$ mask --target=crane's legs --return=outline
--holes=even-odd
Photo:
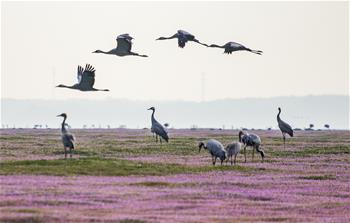
[[[255,147],[253,147],[252,156],[252,162],[254,159]]]
[[[285,150],[285,134],[283,134],[283,136],[284,148]]]
[[[218,157],[215,157],[213,163],[214,167],[215,166],[217,158]]]
[[[236,161],[237,153],[234,157],[234,163],[236,166]],[[231,166],[232,164],[232,157],[231,159]]]
[[[244,146],[244,153],[245,161],[244,161],[246,164],[246,147],[248,146]]]
[[[67,150],[65,146],[64,147],[65,160],[67,157]]]
[[[71,147],[70,150],[70,157],[71,159],[73,155],[73,151],[74,151]]]

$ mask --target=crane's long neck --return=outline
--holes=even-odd
[[[175,34],[169,37],[161,37],[156,40],[165,40],[177,38],[178,36],[179,35]]]
[[[69,86],[61,84],[62,85],[58,85],[57,87],[66,88],[72,89],[76,89],[74,85],[73,86]]]
[[[225,46],[221,46],[214,44],[209,45],[208,47],[221,48],[225,48]]]
[[[67,131],[65,127],[65,122],[67,117],[64,117],[61,128],[61,132],[64,133],[68,132]]]
[[[280,121],[281,121],[280,116],[281,110],[280,108],[277,116],[277,120]]]
[[[155,110],[153,110],[152,113],[151,118],[152,124],[156,122],[156,120],[154,116]]]
[[[93,53],[97,53],[110,54],[114,54],[113,50],[107,51],[97,50]]]
[[[204,142],[200,142],[199,147],[199,152],[200,152],[202,148],[207,149],[207,147],[205,143]]]
[[[258,146],[256,147],[255,147],[257,151],[258,152],[259,152],[263,160],[265,156],[265,153],[263,149]]]
[[[239,142],[243,143],[242,142],[242,138],[243,132],[241,130],[239,133]]]

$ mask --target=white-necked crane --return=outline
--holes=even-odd
[[[66,113],[62,113],[62,114],[56,116],[59,117],[63,117],[63,121],[61,125],[62,142],[63,144],[65,156],[66,159],[67,157],[67,148],[68,148],[70,153],[70,157],[72,157],[74,148],[74,140],[75,140],[73,135],[69,133],[70,132],[66,129],[66,125],[67,125],[65,122],[67,118],[67,114]]]
[[[228,54],[232,54],[232,52],[239,51],[248,51],[257,54],[261,55],[263,52],[264,51],[257,50],[253,50],[244,46],[244,45],[234,42],[229,42],[221,46],[214,44],[209,45],[208,47],[218,48],[222,48],[224,49],[224,53]]]
[[[183,30],[178,30],[175,34],[169,37],[160,37],[155,40],[164,40],[173,39],[177,38],[178,40],[178,46],[183,49],[188,41],[192,41],[200,44],[205,46],[209,46],[207,44],[203,43],[196,39],[194,35],[190,34],[190,33]]]
[[[80,66],[78,66],[77,75],[78,83],[72,86],[68,86],[61,84],[55,87],[67,88],[83,91],[110,91],[107,89],[96,89],[93,87],[95,82],[95,68],[90,65],[91,64],[86,64],[85,69],[84,69]]]
[[[278,111],[277,118],[278,125],[282,133],[284,145],[284,149],[285,147],[285,134],[287,134],[291,137],[293,137],[293,130],[291,126],[287,123],[282,120],[281,119],[280,117],[281,109],[282,108],[278,107],[279,113]]]
[[[120,56],[132,56],[149,57],[146,55],[141,55],[137,53],[131,51],[132,45],[132,40],[135,39],[128,34],[122,34],[116,37],[118,38],[116,39],[117,43],[117,47],[109,51],[105,51],[99,50],[94,51],[93,53],[100,53],[113,55]]]
[[[169,139],[168,134],[166,128],[159,123],[154,117],[155,109],[154,107],[151,107],[147,110],[152,110],[151,122],[152,122],[151,132],[154,133],[155,133],[156,137],[156,142],[158,142],[158,138],[157,136],[159,136],[160,143],[162,143],[162,137],[167,143]]]

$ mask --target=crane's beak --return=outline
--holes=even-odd
[[[62,117],[61,113],[60,115],[55,116],[57,117]]]

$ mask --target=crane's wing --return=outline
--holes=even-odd
[[[119,51],[130,52],[131,50],[132,44],[132,40],[133,38],[128,34],[122,34],[117,37],[117,48],[115,48]]]
[[[91,64],[86,64],[85,70],[83,71],[81,75],[81,79],[79,83],[80,86],[82,86],[82,88],[92,88],[94,84],[95,80],[95,68],[90,65]]]
[[[78,84],[81,82],[82,76],[84,69],[79,65],[77,70],[77,74]]]
[[[241,44],[234,42],[229,42],[224,45],[225,46],[225,50],[224,53],[226,53],[230,54],[234,51],[245,49],[245,48],[246,47]]]
[[[178,30],[178,35],[181,36],[187,37],[189,40],[193,40],[195,37],[195,36],[188,32],[183,30]]]
[[[228,43],[230,47],[235,48],[245,48],[243,45],[235,42],[230,42]]]
[[[254,134],[250,134],[249,136],[249,140],[251,144],[257,144],[255,145],[260,144],[261,144],[261,140],[259,136]]]
[[[293,130],[291,126],[287,123],[282,120],[280,120],[278,124],[280,129],[285,132],[288,133],[292,138],[293,136]]]
[[[190,33],[183,30],[178,30],[177,34],[178,40],[178,46],[182,48],[184,47],[186,43],[190,40],[191,41],[195,40],[195,36],[191,34]]]
[[[167,141],[168,141],[169,137],[168,138],[168,134],[166,130],[160,123],[156,122],[152,125],[152,127],[153,129],[156,134],[160,136]]]
[[[65,147],[72,148],[74,149],[74,136],[72,134],[67,133],[63,135],[62,136],[62,140]]]

